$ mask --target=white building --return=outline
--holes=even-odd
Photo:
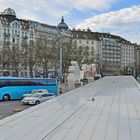
[[[24,51],[22,52],[22,48],[23,49],[25,45],[30,44],[30,42],[32,42],[37,45],[39,39],[43,38],[47,41],[54,41],[55,38],[59,41],[59,45],[64,42],[61,41],[68,41],[71,39],[71,35],[68,31],[68,27],[66,23],[65,24],[63,16],[62,19],[58,26],[54,26],[46,24],[43,24],[36,21],[18,19],[14,10],[10,8],[6,8],[0,15],[0,51],[2,52],[1,57],[1,65],[0,63],[1,68],[0,75],[4,75],[1,73],[6,72],[6,75],[14,75],[16,69],[18,74],[20,77],[20,72],[22,76],[27,75],[25,76],[29,76],[29,66],[24,66],[21,62],[25,56],[24,55]],[[35,73],[35,68],[39,66],[34,66],[33,71],[34,75]],[[23,56],[22,57],[20,53],[19,55],[19,50],[23,54]],[[16,60],[18,64],[16,66]],[[19,57],[16,56],[20,55]],[[8,55],[10,54],[11,56]],[[13,60],[12,58],[13,55]]]
[[[121,51],[122,49],[121,54],[121,58],[122,56],[121,63],[122,67],[134,67],[134,60],[135,62],[134,57],[134,45],[129,42],[125,42],[127,43],[121,44]]]
[[[93,62],[97,64],[97,71],[101,73],[103,72],[105,76],[106,75],[120,75],[124,69],[124,67],[128,67],[129,68],[134,69],[134,45],[119,36],[113,35],[109,33],[107,33],[91,32],[90,30],[84,31],[77,30],[73,30],[72,32],[73,42],[73,46],[77,46],[78,48],[82,48],[82,52],[86,51],[89,53],[85,53],[82,57],[83,60],[81,61],[84,61],[86,57],[92,61],[87,61],[83,63],[89,64],[88,63],[92,64]]]
[[[87,31],[89,32],[85,31],[76,30],[78,31],[72,30],[72,36],[73,42],[73,46],[75,46],[79,49],[81,49],[83,56],[82,54],[83,59],[82,57],[83,61],[82,59],[83,62],[92,64],[93,63],[96,61],[100,51],[101,45],[101,41],[95,36],[93,36],[95,35],[91,33],[93,32]]]

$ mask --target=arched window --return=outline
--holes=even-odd
[[[15,22],[15,28],[17,28],[17,22]]]
[[[18,28],[20,28],[20,25],[18,23]]]

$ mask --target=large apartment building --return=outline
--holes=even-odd
[[[101,43],[98,37],[97,37],[93,34],[91,32],[81,31],[72,31],[72,34],[73,46],[77,47],[77,49],[81,50],[81,54],[79,55],[82,55],[82,62],[87,64],[90,63],[94,63],[96,61],[100,51],[99,48],[100,50]]]
[[[102,71],[104,71],[104,75],[116,75],[120,74],[121,64],[121,47],[119,43],[113,38],[112,39],[111,35],[104,35],[102,39]]]
[[[135,44],[134,46],[136,46],[134,48],[135,52],[134,50],[135,58],[135,66],[134,64],[135,70],[135,76],[139,76],[138,75],[140,76],[140,45]]]
[[[80,48],[86,48],[86,51],[87,49],[89,54],[88,57],[89,59],[94,58],[92,62],[92,63],[96,63],[98,72],[102,73],[105,75],[114,75],[127,74],[127,72],[123,72],[126,70],[124,69],[129,69],[129,74],[130,72],[130,71],[134,70],[134,45],[132,44],[128,41],[119,36],[113,35],[109,33],[105,33],[93,32],[89,30],[85,31],[76,30],[72,30],[72,32],[73,42],[76,43],[77,47]]]
[[[39,60],[38,63],[37,63],[33,65],[34,62],[36,58],[35,55],[38,55],[40,50],[42,49],[40,46],[40,49],[38,47],[38,53],[35,54],[33,51],[33,48],[30,47],[33,46],[35,50],[35,46],[39,46],[39,42],[41,47],[42,46],[50,47],[50,48],[54,47],[58,47],[59,46],[55,44],[59,44],[61,46],[64,40],[69,42],[71,38],[71,34],[69,33],[67,24],[64,22],[64,18],[62,16],[62,19],[58,26],[54,26],[46,24],[41,23],[36,21],[26,20],[17,18],[14,10],[10,8],[6,8],[2,13],[0,13],[0,57],[1,61],[0,62],[0,75],[7,75],[30,76],[30,72],[31,70],[34,76],[36,75],[36,70],[38,73],[38,69],[42,70],[43,72],[43,67]],[[26,46],[28,46],[28,50],[25,50]],[[30,63],[32,58],[32,64]],[[27,54],[28,52],[28,57],[26,56]],[[44,60],[45,62],[44,58],[40,57]],[[29,48],[30,50],[30,55],[29,52]],[[26,51],[26,55],[24,52]],[[52,64],[52,62],[49,63]],[[26,65],[25,63],[26,60]]]

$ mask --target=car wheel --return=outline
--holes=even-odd
[[[41,102],[37,100],[35,103],[35,105],[41,104],[39,103]]]
[[[6,94],[3,96],[3,101],[10,101],[10,95]]]

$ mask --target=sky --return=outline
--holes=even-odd
[[[98,32],[108,32],[112,34],[118,35],[132,42],[132,43],[136,43],[140,44],[140,0],[76,0],[22,0],[0,0],[0,12],[7,8],[11,8],[15,10],[18,19],[19,18],[24,19],[28,19],[48,24],[53,25],[57,25],[60,21],[62,16],[64,16],[65,20],[65,21],[69,26],[71,28],[81,29],[85,29],[89,28],[93,31]]]

